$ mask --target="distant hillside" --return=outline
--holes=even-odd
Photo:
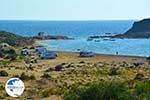
[[[20,46],[31,45],[33,43],[33,39],[28,37],[24,37],[17,35],[16,34],[4,31],[0,31],[0,43],[7,43],[12,46]]]
[[[120,34],[113,37],[118,38],[150,38],[150,19],[143,19],[143,20],[136,22],[134,22],[134,23],[131,29],[130,29],[126,32],[124,34]]]

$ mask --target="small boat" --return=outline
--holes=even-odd
[[[104,33],[107,35],[113,34],[111,33]]]
[[[115,39],[110,39],[110,41],[115,41]]]
[[[100,40],[93,40],[96,42],[100,42]]]
[[[94,39],[92,38],[88,38],[87,41],[92,41]]]
[[[109,41],[109,39],[108,38],[104,38],[103,41]]]
[[[104,38],[103,41],[115,41],[115,39],[108,38]]]

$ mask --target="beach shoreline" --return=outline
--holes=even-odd
[[[74,40],[47,40],[49,41],[42,40],[41,39],[40,44],[45,45],[47,49],[49,49],[55,51],[67,51],[71,52],[86,51],[90,51],[94,53],[103,54],[109,54],[116,55],[116,54],[128,56],[137,56],[146,57],[150,55],[149,48],[149,46],[150,40],[146,39],[116,39],[113,41],[106,40],[108,41],[106,41],[102,39],[98,39],[98,42],[94,40],[92,41],[88,41],[85,39],[76,39]]]
[[[103,56],[108,56],[121,57],[132,57],[136,58],[134,57],[139,58],[146,58],[146,56],[140,56],[136,55],[138,56],[132,55],[128,55],[114,54],[109,54],[101,53],[97,53],[93,52],[95,56],[96,55]],[[78,55],[80,51],[68,51],[58,50],[54,50],[48,49],[49,51],[58,52],[71,53],[78,53]],[[44,40],[36,40],[35,43],[36,46],[43,46],[47,48],[47,45],[41,42]],[[60,40],[55,40],[58,41]]]

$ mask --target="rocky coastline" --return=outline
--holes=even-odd
[[[91,36],[88,38],[121,38],[136,39],[146,39],[150,38],[150,17],[149,19],[145,19],[138,21],[134,22],[133,26],[127,31],[125,33],[121,34],[113,35],[114,36],[110,35],[112,36],[105,35],[107,36]]]
[[[116,35],[113,37],[118,38],[150,38],[150,19],[143,19],[143,20],[135,22],[134,23],[131,29],[130,29],[126,32],[123,34]]]
[[[41,38],[37,36],[32,37],[35,39],[44,40],[69,40],[74,39],[66,36],[53,36],[47,35],[49,36],[45,36],[42,38]]]
[[[66,36],[51,36],[47,35],[39,36],[41,35],[30,37],[25,37],[18,35],[15,34],[15,33],[4,31],[0,31],[0,43],[6,43],[12,46],[18,46],[16,47],[20,46],[19,47],[31,45],[35,43],[35,40],[69,40],[74,38],[70,38]]]

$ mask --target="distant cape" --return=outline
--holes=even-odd
[[[150,18],[148,19],[144,19],[140,21],[134,22],[133,26],[130,28],[132,29],[130,29],[126,32],[123,34],[119,34],[112,37],[115,38],[150,38]]]

